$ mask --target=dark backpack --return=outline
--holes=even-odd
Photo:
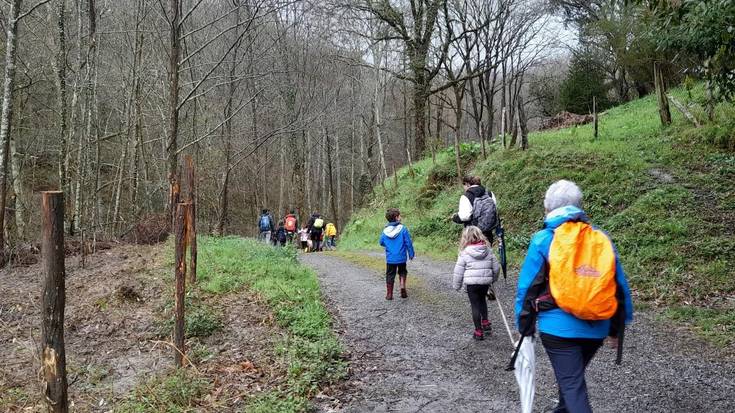
[[[493,229],[497,226],[497,219],[496,206],[494,200],[486,193],[480,197],[475,198],[473,208],[472,225],[477,226],[483,232],[487,232]]]
[[[287,240],[287,236],[286,231],[283,227],[280,227],[277,231],[277,239],[279,242],[283,242]]]
[[[270,219],[268,215],[261,215],[260,221],[259,225],[260,231],[269,231],[270,229]]]

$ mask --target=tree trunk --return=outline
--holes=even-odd
[[[10,151],[10,161],[11,171],[13,178],[13,188],[15,195],[15,219],[16,233],[19,240],[23,240],[25,237],[25,190],[23,184],[22,170],[21,166],[23,162],[24,155],[18,152],[15,137],[11,132],[9,145]]]
[[[326,149],[325,153],[326,153],[329,183],[330,201],[332,211],[332,215],[333,221],[339,225],[339,212],[337,208],[335,201],[336,196],[335,195],[334,179],[333,168],[333,157],[330,138],[326,126],[324,131],[327,142]]]
[[[168,104],[168,142],[167,146],[168,164],[168,177],[170,188],[170,199],[168,208],[172,221],[176,213],[176,206],[173,199],[173,189],[178,163],[177,147],[179,104],[179,74],[180,46],[180,0],[169,0],[169,17],[170,21],[169,46],[170,46],[168,68],[169,91]]]
[[[454,90],[455,94],[455,113],[456,125],[454,129],[454,138],[455,156],[457,175],[459,182],[462,183],[461,155],[460,138],[462,117],[463,91],[460,90],[459,86],[455,86]],[[464,85],[462,85],[462,89],[464,89]]]
[[[339,139],[339,135],[335,134],[335,149],[334,153],[335,161],[335,168],[336,182],[334,191],[336,199],[336,211],[334,218],[336,225],[341,228],[340,214],[339,214],[342,210],[342,200],[341,193],[342,189],[341,184],[341,161]]]
[[[375,46],[373,50],[373,55],[376,61],[375,70],[375,81],[373,99],[374,118],[375,133],[379,148],[379,156],[381,171],[383,174],[383,179],[388,179],[387,170],[384,155],[384,150],[381,133],[382,119],[381,121],[382,100],[380,97],[380,91],[382,87],[380,67],[383,61],[384,49],[379,49],[379,46]]]
[[[188,238],[186,233],[187,225],[187,219],[191,205],[187,203],[181,203],[177,205],[177,210],[175,222],[175,304],[174,312],[175,316],[174,335],[173,339],[175,348],[174,352],[176,368],[182,367],[185,353],[185,294],[186,290],[185,286],[186,278],[186,251]]]
[[[56,66],[57,98],[59,140],[61,151],[59,162],[59,188],[67,194],[67,174],[66,165],[68,165],[67,156],[67,125],[66,120],[67,116],[66,93],[66,67],[65,16],[65,4],[66,0],[57,0],[57,14],[57,53],[55,65]]]
[[[313,168],[312,163],[313,156],[312,152],[313,150],[312,148],[311,137],[308,129],[305,133],[306,137],[306,155],[305,178],[305,185],[306,199],[307,211],[306,216],[308,216],[313,212],[312,208],[311,185],[312,187],[311,176],[311,172]]]
[[[528,134],[527,119],[524,102],[521,96],[518,96],[517,102],[518,104],[518,114],[519,122],[521,133],[521,146],[522,150],[528,149]]]
[[[427,96],[426,86],[422,85],[415,86],[413,104],[414,110],[415,126],[414,131],[415,135],[415,150],[419,155],[423,155],[426,149],[425,110]]]
[[[284,199],[285,178],[286,173],[285,156],[285,145],[282,136],[279,140],[280,173],[279,174],[279,188],[278,209],[276,214],[274,215],[275,219],[279,220],[283,217]]]
[[[135,52],[133,67],[134,81],[134,126],[135,138],[131,168],[132,183],[131,194],[131,205],[134,210],[134,214],[133,218],[137,221],[137,214],[140,209],[137,204],[140,186],[139,171],[140,156],[142,149],[143,140],[142,131],[142,107],[141,80],[140,69],[142,66],[142,55],[144,35],[142,30],[140,30],[140,16],[142,9],[142,0],[137,1],[136,27]]]
[[[227,167],[223,173],[222,180],[222,188],[220,192],[220,211],[218,219],[217,232],[218,236],[224,236],[228,212],[228,193],[229,187],[230,171]]]
[[[7,24],[6,41],[5,78],[3,88],[3,97],[2,108],[0,114],[0,261],[4,261],[5,241],[5,217],[7,177],[8,163],[10,144],[10,137],[13,109],[13,100],[16,66],[18,18],[22,0],[12,0],[10,11]]]

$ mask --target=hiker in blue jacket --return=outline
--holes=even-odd
[[[559,404],[550,411],[556,412],[585,413],[591,412],[584,374],[585,369],[607,336],[612,348],[618,348],[619,331],[621,337],[625,325],[633,320],[633,310],[630,290],[616,250],[610,241],[608,245],[614,252],[614,275],[617,306],[614,315],[608,319],[582,319],[560,308],[551,295],[549,288],[549,271],[557,271],[558,266],[550,269],[550,264],[557,265],[561,257],[549,256],[557,230],[565,223],[588,223],[589,219],[581,208],[582,192],[575,183],[565,180],[560,180],[549,187],[545,195],[544,204],[545,212],[544,227],[532,237],[519,277],[515,306],[516,325],[522,335],[527,336],[534,334],[537,319],[541,341],[550,359],[559,388]]]
[[[258,224],[259,234],[258,239],[262,242],[267,243],[271,243],[272,234],[274,230],[274,222],[273,217],[270,213],[268,209],[263,209],[261,214],[258,219]]]
[[[386,300],[393,300],[393,288],[396,274],[399,274],[401,298],[407,298],[406,282],[407,272],[406,264],[407,258],[413,260],[415,255],[411,238],[408,229],[401,222],[400,210],[394,208],[388,209],[385,216],[388,222],[383,231],[379,243],[385,248],[386,258]]]

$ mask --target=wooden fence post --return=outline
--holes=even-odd
[[[182,367],[185,351],[185,321],[184,317],[185,313],[184,307],[185,303],[186,253],[187,242],[188,240],[187,233],[187,222],[190,215],[191,204],[187,203],[179,203],[176,208],[175,243],[175,280],[176,284],[175,291],[175,319],[174,332],[175,362],[177,367]]]
[[[42,317],[42,331],[41,356],[44,397],[49,407],[49,411],[56,413],[68,413],[67,382],[65,364],[64,329],[65,283],[64,215],[64,197],[61,191],[42,192],[43,229],[41,245],[45,276],[43,288]]]
[[[657,98],[659,109],[659,113],[662,126],[667,126],[671,124],[671,117],[668,100],[665,89],[665,83],[661,66],[658,62],[654,62],[653,66],[654,76],[654,81]]]
[[[593,114],[594,130],[594,134],[593,136],[596,140],[598,137],[598,118],[596,104],[596,98],[597,97],[593,96]]]
[[[394,185],[394,188],[397,189],[398,187],[398,181],[397,172],[395,166],[393,166]]]
[[[189,281],[192,286],[196,282],[197,260],[196,205],[196,177],[194,164],[191,156],[187,155],[185,158],[187,171],[188,191],[188,195],[187,202],[191,204],[187,222],[187,227],[188,239],[190,247],[190,258]]]

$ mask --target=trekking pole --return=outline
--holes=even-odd
[[[490,287],[493,291],[496,297],[496,299],[502,318],[504,324],[510,340],[512,346],[514,343],[515,345],[514,341],[513,336],[504,311],[502,305],[500,301],[500,297],[498,297],[497,292],[493,286],[491,285]]]
[[[491,286],[496,296],[499,309],[501,313],[505,327],[512,345],[515,345],[513,338],[512,332],[506,318],[505,313],[500,302],[500,297],[497,296],[497,291]],[[525,337],[522,334],[515,348],[510,361],[508,365],[505,370],[507,371],[511,371],[515,370],[515,362],[517,358],[521,345]]]

